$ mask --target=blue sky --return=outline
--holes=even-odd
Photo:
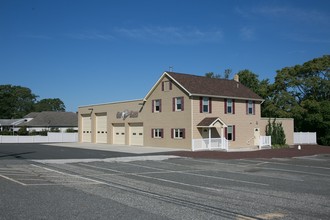
[[[207,72],[223,73],[225,69],[232,69],[232,76],[240,70],[248,69],[259,75],[260,79],[269,78],[272,82],[277,71],[284,67],[303,63],[314,58],[329,54],[330,44],[330,0],[316,0],[312,1],[298,0],[273,1],[269,0],[227,0],[122,0],[118,1],[104,0],[0,0],[0,85],[9,84],[29,87],[40,99],[49,98],[59,98],[65,103],[67,111],[77,111],[78,107],[85,105],[143,98],[161,75],[173,65],[173,71],[201,75]]]

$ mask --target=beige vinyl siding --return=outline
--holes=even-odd
[[[173,147],[191,149],[191,115],[190,100],[188,95],[183,91],[174,83],[172,83],[172,89],[167,91],[162,91],[162,82],[170,80],[165,77],[159,84],[155,86],[154,90],[149,96],[144,108],[145,113],[144,114],[148,115],[146,120],[144,124],[144,128],[146,132],[144,140],[145,140],[144,145],[149,146]],[[186,137],[183,139],[171,139],[171,128],[184,128]],[[173,98],[177,97],[183,97],[184,103],[184,111],[173,111]],[[161,108],[162,108],[161,112],[152,112],[152,101],[158,99],[162,100]],[[152,138],[151,130],[156,128],[162,128],[164,133],[162,138]]]
[[[292,118],[277,118],[275,122],[282,123],[282,125],[283,129],[286,136],[286,143],[289,145],[293,145],[294,143],[294,119]],[[266,126],[267,126],[269,118],[261,118],[260,121],[260,127],[262,128],[260,131],[261,135],[265,135]],[[274,118],[270,118],[271,122],[273,122]]]
[[[193,127],[193,139],[199,139],[203,137],[202,130],[197,128],[197,124],[201,121],[206,117],[219,117],[222,121],[228,125],[235,125],[235,141],[230,141],[228,145],[232,148],[239,147],[250,147],[254,145],[254,129],[259,127],[258,122],[260,118],[260,103],[256,101],[255,108],[255,115],[246,115],[246,100],[235,99],[235,114],[225,114],[225,99],[212,97],[212,113],[200,113],[200,97],[193,97],[193,120],[194,118]]]

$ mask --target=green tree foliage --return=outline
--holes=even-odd
[[[209,72],[205,73],[205,76],[209,78],[215,78],[219,79],[224,78],[225,79],[229,79],[232,72],[232,70],[230,69],[225,69],[225,70],[222,78],[222,75],[220,74],[216,74],[213,72]]]
[[[317,132],[318,139],[318,143],[326,145],[330,145],[330,93],[330,55],[325,55],[325,56],[306,62],[302,65],[298,65],[291,67],[286,67],[281,70],[277,71],[277,75],[272,90],[273,107],[267,109],[276,117],[291,117],[295,119],[295,131],[304,131]]]
[[[330,145],[330,58],[329,54],[325,56],[308,61],[301,65],[297,65],[290,67],[286,67],[277,71],[274,84],[270,84],[268,79],[260,81],[258,75],[248,70],[243,70],[238,73],[240,82],[251,89],[265,100],[261,109],[261,115],[264,117],[295,118],[295,131],[304,131],[317,132],[318,144]]]
[[[25,136],[29,134],[29,131],[28,131],[26,126],[22,126],[22,128],[21,126],[17,133],[18,135]]]
[[[65,111],[65,106],[63,102],[58,98],[52,99],[43,99],[37,102],[37,95],[33,94],[29,88],[19,86],[7,85],[0,85],[0,118],[3,119],[21,118],[30,113],[34,111],[39,111],[37,112],[46,111]]]
[[[267,136],[271,136],[271,142],[272,146],[279,147],[285,147],[286,142],[286,138],[283,127],[282,128],[282,123],[277,123],[275,118],[271,123],[270,118],[266,127],[266,134]]]
[[[36,100],[37,96],[33,94],[29,88],[21,87],[22,86],[4,85],[0,85],[0,118],[4,119],[19,118],[20,118],[31,112],[34,108],[34,104]]]
[[[65,106],[63,102],[58,98],[50,99],[51,98],[47,99],[43,99],[39,101],[35,104],[35,110],[36,112],[49,111],[65,111]]]
[[[271,89],[270,91],[271,86],[268,79],[267,79],[260,81],[258,75],[254,73],[249,70],[245,69],[238,72],[239,80],[242,84],[249,88],[257,94],[264,99],[263,107],[261,110],[261,114],[265,117],[272,117],[272,115],[268,114],[267,111],[264,111],[272,102],[271,98],[270,100],[271,94]]]
[[[221,78],[221,75],[220,74],[216,74],[213,72],[207,72],[209,73],[205,73],[205,76],[209,78],[219,78],[217,79]]]

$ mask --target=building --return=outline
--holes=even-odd
[[[39,132],[43,130],[50,130],[55,129],[64,132],[68,129],[78,130],[78,118],[77,113],[69,112],[42,111],[44,112],[32,112],[25,116],[21,119],[0,119],[0,131],[6,131],[17,132],[22,126],[26,127],[28,131],[34,131]]]
[[[18,125],[21,127],[23,126],[27,127],[28,132],[29,131],[33,131],[31,130],[37,131],[57,129],[62,132],[66,132],[67,128],[68,129],[78,130],[78,117],[76,113],[72,112],[64,112],[48,111],[44,111],[42,112],[34,112],[30,113],[24,117],[25,120],[26,121]]]
[[[194,75],[170,72],[165,71],[143,99],[137,100],[85,106],[79,107],[78,114],[79,142],[86,142],[115,144],[138,145],[161,147],[170,147],[191,149],[197,140],[217,140],[220,144],[224,144],[222,137],[225,137],[230,149],[250,147],[259,145],[259,137],[265,134],[265,127],[269,120],[261,117],[260,112],[263,99],[239,82],[237,75],[234,80],[217,79]],[[276,119],[283,123],[288,145],[293,143],[293,119]]]

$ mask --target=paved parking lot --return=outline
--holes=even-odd
[[[327,219],[330,215],[330,157],[325,155],[288,159],[247,159],[225,160],[196,159],[154,155],[156,156],[142,156],[92,159],[20,160],[0,160],[0,192],[1,198],[0,208],[1,214],[0,219],[183,219]]]

